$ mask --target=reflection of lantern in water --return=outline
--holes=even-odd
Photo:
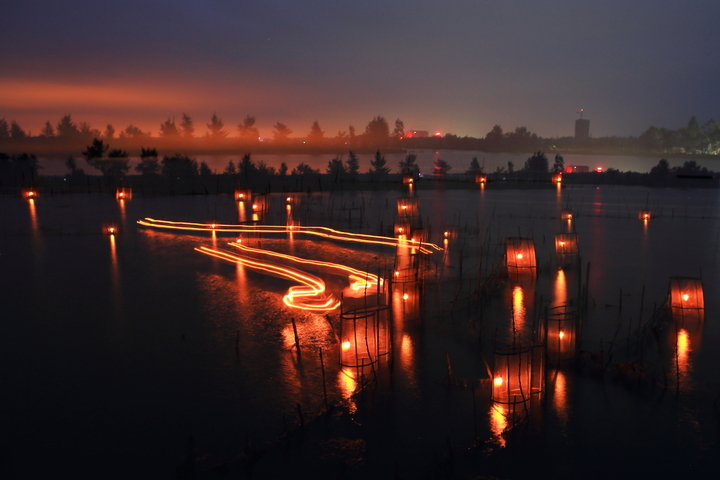
[[[509,275],[514,276],[525,274],[536,275],[536,268],[535,247],[532,239],[516,237],[508,237],[506,240],[506,263]]]
[[[544,384],[544,355],[542,346],[538,344],[526,344],[524,345],[510,345],[496,350],[494,356],[494,362],[492,386],[492,401],[499,403],[517,403],[529,400],[532,395],[540,394],[543,390]]]
[[[389,338],[389,321],[388,316],[389,308],[386,304],[342,312],[340,329],[341,365],[348,367],[358,367],[372,364],[380,360],[380,358],[389,354],[390,345]]]
[[[687,277],[671,277],[669,289],[669,301],[672,314],[675,319],[682,320],[704,320],[704,296],[702,282],[700,279]]]
[[[645,221],[651,219],[651,212],[648,210],[640,210],[638,214],[638,219]]]
[[[546,340],[548,356],[549,360],[562,361],[572,359],[575,355],[576,351],[577,325],[577,319],[576,312],[567,305],[561,305],[550,309],[549,308],[546,320]]]
[[[556,264],[560,268],[577,264],[579,257],[578,234],[570,233],[564,234],[555,234],[555,242]]]

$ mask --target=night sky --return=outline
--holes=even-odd
[[[286,123],[298,137],[306,135],[315,119],[329,137],[353,124],[359,134],[373,117],[382,114],[391,124],[400,117],[407,128],[482,137],[497,123],[507,131],[521,125],[545,137],[572,135],[578,109],[585,108],[593,136],[638,135],[651,125],[676,129],[685,126],[693,114],[702,125],[712,117],[720,122],[720,4],[717,0],[669,1],[624,1],[548,0],[541,2],[506,0],[441,1],[411,0],[388,1],[206,0],[128,0],[121,2],[4,0],[0,5],[0,116],[36,134],[48,119],[54,124],[66,113],[101,130],[110,122],[118,131],[131,123],[157,135],[159,125],[169,117],[179,121],[183,111],[195,120],[198,135],[215,111],[231,133],[246,114],[256,115],[261,134],[268,137],[275,121]]]

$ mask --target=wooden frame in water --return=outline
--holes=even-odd
[[[558,268],[577,265],[579,258],[578,233],[565,233],[563,234],[554,234],[555,242],[556,264]]]
[[[537,266],[534,242],[531,238],[512,237],[508,237],[505,242],[506,252],[506,257],[505,257],[507,269],[510,276],[532,275],[533,277],[537,276]]]
[[[494,361],[492,385],[492,398],[494,402],[507,404],[518,403],[530,400],[533,395],[539,395],[544,389],[544,374],[545,366],[543,345],[538,343],[524,344],[509,345],[496,349],[494,353]]]
[[[548,359],[559,362],[574,358],[576,353],[577,337],[577,323],[578,323],[576,311],[568,305],[562,305],[548,309],[546,321],[546,340]]]
[[[389,307],[385,305],[376,305],[342,312],[340,318],[340,346],[341,350],[340,361],[342,366],[351,367],[358,367],[376,363],[383,357],[389,355],[390,351],[389,320]]]

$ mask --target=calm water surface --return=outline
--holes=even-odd
[[[147,217],[177,221],[235,223],[239,215],[231,197],[137,197],[121,203],[106,195],[45,196],[33,201],[7,196],[0,198],[0,289],[2,293],[0,475],[4,478],[174,478],[192,434],[198,476],[212,478],[225,467],[233,477],[246,475],[245,446],[269,450],[254,468],[254,478],[341,476],[352,478],[423,478],[448,473],[454,478],[475,478],[480,474],[504,478],[655,478],[706,477],[720,468],[718,409],[720,352],[718,253],[720,242],[720,195],[717,191],[602,187],[579,187],[561,190],[420,191],[421,216],[431,242],[443,244],[443,231],[452,232],[445,252],[428,256],[422,268],[426,279],[422,291],[408,287],[408,301],[394,294],[394,362],[380,365],[378,382],[354,397],[356,382],[339,368],[340,347],[335,339],[336,311],[328,315],[289,308],[281,300],[291,283],[198,253],[197,246],[222,247],[235,237],[142,228],[135,221]],[[586,366],[549,364],[545,392],[529,414],[531,419],[503,433],[511,419],[493,407],[483,354],[492,365],[494,346],[530,330],[543,307],[574,301],[589,271],[589,304],[580,346]],[[392,233],[398,191],[341,193],[308,197],[294,215],[304,225],[324,225],[366,233]],[[298,236],[263,238],[261,247],[343,264],[373,272],[389,270],[395,259],[394,249]],[[670,276],[702,277],[707,314],[704,324],[676,327],[671,323],[637,334],[666,300]],[[477,301],[478,286],[499,271],[506,236],[534,238],[540,268],[537,281],[501,282],[482,304]],[[323,350],[328,400],[340,405],[334,421],[321,420],[308,427],[304,440],[296,433],[288,445],[276,440],[297,425],[297,404],[301,404],[307,421],[320,411],[324,400],[319,348]],[[556,270],[553,235],[565,229],[578,232],[583,270]],[[282,197],[273,198],[265,222],[283,224],[287,220]],[[301,356],[295,350],[290,317],[295,318],[301,343]],[[110,221],[121,228],[117,237],[104,236],[101,228]],[[657,216],[644,224],[636,215],[646,207]],[[575,217],[570,225],[560,219],[560,210],[570,208]],[[340,279],[326,279],[335,294],[346,286]],[[624,373],[616,365],[633,365],[637,372]]]

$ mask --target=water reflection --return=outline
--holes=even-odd
[[[511,323],[513,339],[520,339],[526,327],[527,311],[525,301],[525,293],[523,289],[520,285],[515,285],[512,290],[512,300]]]
[[[567,380],[565,374],[559,370],[554,371],[554,388],[552,401],[553,407],[562,426],[566,428],[569,414],[568,410],[569,408],[567,385]]]
[[[506,441],[503,435],[508,427],[509,406],[504,404],[492,403],[489,413],[490,427],[494,440],[502,447],[506,447]]]
[[[565,305],[567,302],[567,288],[566,275],[564,270],[560,269],[556,271],[556,276],[554,286],[554,300],[551,306],[556,306]]]

